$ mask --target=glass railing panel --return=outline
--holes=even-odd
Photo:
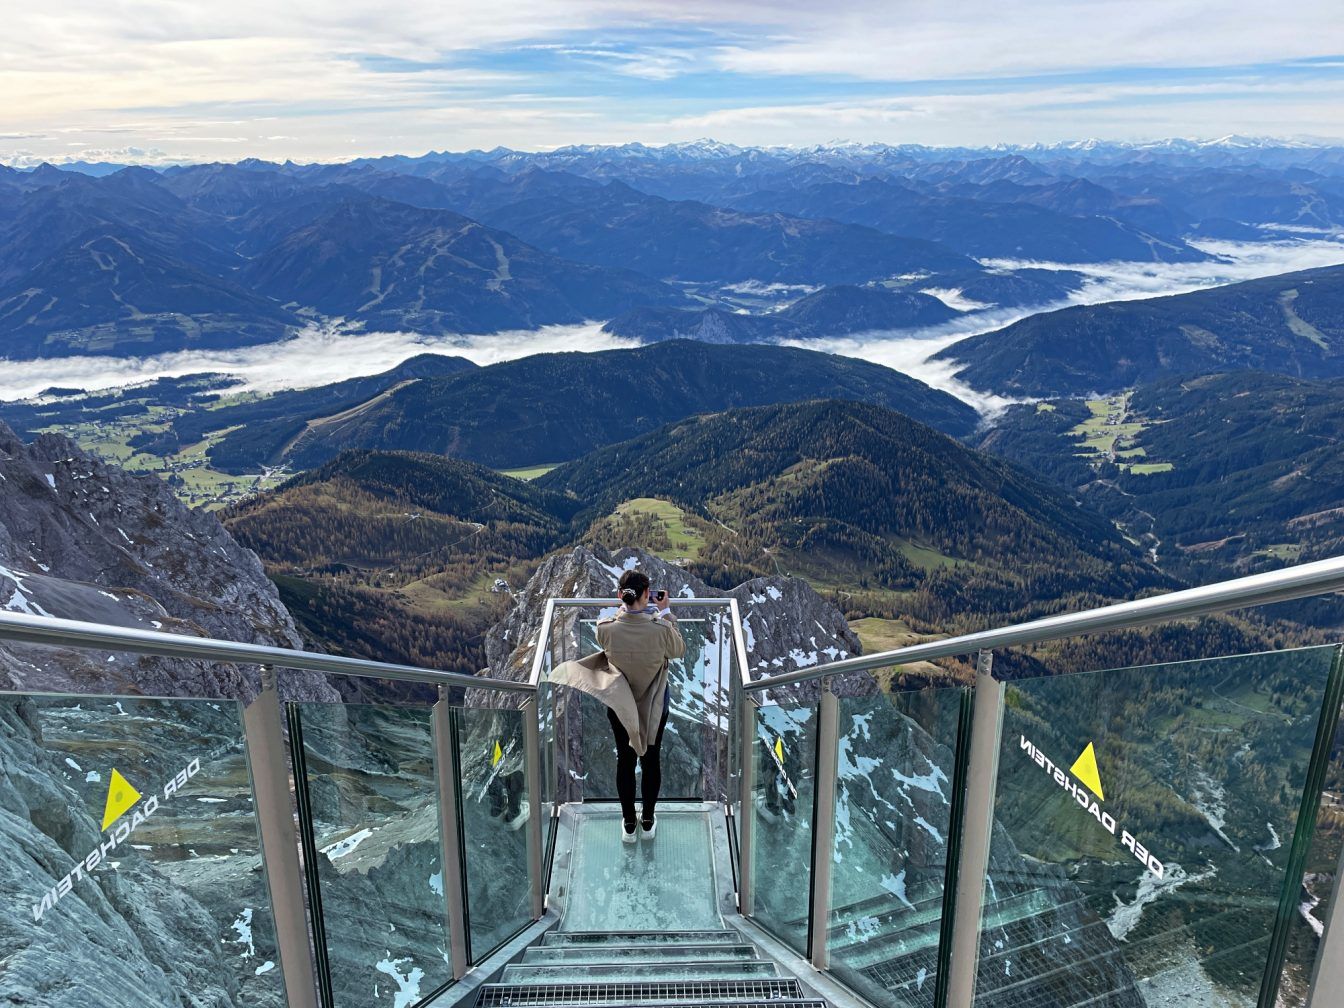
[[[8,848],[0,876],[16,928],[6,934],[0,975],[6,1003],[81,1005],[110,1004],[108,991],[132,992],[135,1004],[180,1004],[193,997],[212,1004],[281,1006],[285,1001],[245,745],[241,705],[235,701],[38,695],[0,694],[0,831]]]
[[[801,954],[807,953],[811,874],[811,854],[817,749],[818,709],[814,702],[768,703],[753,710],[755,732],[752,809],[742,812],[753,816],[752,843],[753,913],[755,920]]]
[[[1061,1006],[1105,1004],[1235,1006],[1257,1003],[1335,650],[1326,647],[1035,679],[1008,685],[977,995],[980,1006],[1017,1006],[1028,996]]]
[[[669,665],[669,713],[661,750],[662,800],[700,800],[710,793],[716,799],[719,791],[717,752],[726,740],[728,704],[724,674],[726,643],[715,621],[696,614],[678,617],[677,625],[686,642],[686,654]],[[579,706],[580,735],[577,756],[582,769],[574,768],[582,783],[583,800],[615,800],[616,748],[605,705],[581,693],[569,700]],[[579,625],[579,657],[596,652],[596,619],[584,618]]]
[[[1344,727],[1336,732],[1323,788],[1321,804],[1305,862],[1304,879],[1296,912],[1293,917],[1277,1005],[1287,1008],[1304,1008],[1308,1003],[1308,994],[1324,932],[1324,924],[1328,916],[1332,894],[1336,892],[1336,880],[1344,851]]]
[[[933,1006],[949,838],[952,834],[952,788],[958,728],[964,694],[961,688],[947,687],[900,693],[839,698],[839,768],[831,904],[828,919],[828,945],[831,971],[874,1004],[882,1006]]]
[[[478,962],[531,921],[530,895],[526,841],[529,806],[524,763],[523,711],[469,706],[454,711],[460,764],[459,799],[467,893],[471,961]]]
[[[326,960],[334,1006],[344,1008],[385,1003],[414,1005],[451,980],[444,884],[461,884],[443,874],[431,706],[299,703],[290,705],[290,723],[311,831],[310,891],[315,891],[324,941],[318,957]]]

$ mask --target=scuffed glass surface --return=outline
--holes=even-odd
[[[477,963],[531,920],[530,896],[526,840],[529,811],[524,762],[522,710],[469,707],[454,711],[461,768],[459,791],[467,892],[471,960]]]
[[[980,1005],[1244,1006],[1257,1000],[1334,648],[1314,648],[1024,681],[1008,688],[977,1000]]]
[[[561,930],[584,932],[643,931],[676,932],[723,928],[718,908],[709,813],[671,809],[659,814],[655,839],[626,843],[622,841],[620,812],[585,809],[576,819],[576,835]]]
[[[285,1003],[244,742],[241,706],[233,701],[0,694],[0,834],[6,849],[0,884],[12,912],[0,917],[0,1004],[41,1004],[53,1008],[135,1008],[147,1004],[180,1004],[189,996],[214,1006],[280,1006]]]
[[[960,688],[936,688],[923,691],[839,698],[839,769],[831,906],[827,921],[831,971],[878,1006],[933,1006],[951,811],[957,725],[963,692]]]
[[[761,924],[801,954],[806,954],[811,876],[811,853],[817,742],[818,709],[813,703],[763,705],[755,710],[755,739],[754,752],[752,857],[754,917]]]
[[[385,1003],[414,1004],[451,979],[430,706],[297,703],[302,728],[304,769],[310,801],[317,870],[335,1006],[342,1008]]]

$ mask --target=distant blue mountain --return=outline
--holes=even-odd
[[[709,141],[664,146],[570,147],[539,153],[498,150],[359,160],[337,165],[241,163],[179,166],[158,170],[93,163],[0,172],[0,357],[149,352],[198,346],[236,346],[283,339],[313,317],[340,316],[378,328],[473,334],[593,319],[646,340],[687,334],[711,341],[805,338],[934,324],[954,306],[1057,307],[1084,283],[1080,274],[1058,269],[988,268],[982,260],[1183,262],[1209,258],[1201,239],[1253,240],[1344,229],[1344,148],[1234,138],[1127,145],[1094,142],[985,150],[846,143],[806,148],[745,148]],[[828,288],[819,301],[791,306],[781,287]],[[744,284],[779,293],[745,300],[733,292]]]
[[[758,343],[785,340],[803,340],[885,330],[911,329],[938,325],[962,314],[929,294],[892,290],[879,286],[837,285],[809,294],[780,311],[765,315],[749,315],[712,308],[699,310],[644,308],[616,317],[604,327],[606,332],[647,342],[688,338],[710,343]]]

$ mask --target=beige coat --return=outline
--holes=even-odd
[[[598,622],[596,633],[601,652],[556,666],[548,678],[548,682],[569,686],[591,695],[613,710],[629,736],[631,748],[639,755],[646,753],[661,720],[667,687],[668,662],[685,655],[685,641],[673,623],[646,613],[621,611],[617,616]]]

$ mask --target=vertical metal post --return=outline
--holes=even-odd
[[[460,826],[458,786],[460,762],[457,758],[451,712],[444,687],[439,686],[439,698],[432,709],[432,730],[435,753],[435,771],[438,793],[440,834],[442,847],[441,866],[449,934],[450,961],[454,978],[459,979],[466,974],[469,967],[465,890],[466,879]]]
[[[316,979],[309,946],[303,879],[298,853],[300,839],[292,813],[280,707],[273,667],[262,666],[260,694],[243,711],[245,745],[254,787],[255,807],[287,1001],[290,1008],[317,1008]]]
[[[947,1008],[951,965],[950,959],[957,893],[960,852],[966,813],[966,797],[974,697],[974,689],[963,688],[959,699],[950,800],[950,814],[945,855],[943,890],[941,898],[938,953],[933,1004],[933,1008]]]
[[[1312,757],[1308,765],[1299,814],[1287,863],[1276,924],[1271,943],[1259,1005],[1273,1007],[1278,1001],[1278,992],[1287,951],[1290,929],[1295,918],[1308,857],[1313,840],[1326,779],[1330,769],[1344,695],[1344,646],[1337,646],[1324,694]],[[1337,1003],[1344,975],[1344,912],[1340,910],[1339,901],[1344,895],[1344,886],[1337,868],[1326,928],[1323,932],[1309,995],[1309,1004]],[[1339,868],[1344,868],[1343,856]]]
[[[734,715],[738,720],[739,772],[738,857],[739,861],[738,884],[738,910],[745,918],[753,915],[753,875],[752,858],[755,811],[753,796],[754,783],[756,726],[754,694],[737,690],[738,705]]]
[[[1317,955],[1311,984],[1308,995],[1307,1008],[1325,1008],[1338,1003],[1339,994],[1344,988],[1344,852],[1342,852],[1336,871],[1323,933]]]
[[[992,652],[983,650],[978,653],[968,762],[964,825],[960,846],[954,918],[951,929],[950,970],[947,987],[947,1008],[971,1008],[974,995],[981,931],[983,900],[988,870],[999,762],[1004,704],[1004,686],[992,677]]]
[[[546,907],[545,874],[543,867],[542,840],[540,736],[538,701],[534,699],[526,702],[522,708],[524,739],[524,768],[528,806],[528,815],[526,839],[532,916],[534,920],[544,915]]]
[[[835,817],[838,792],[838,763],[839,717],[838,699],[832,691],[829,679],[823,679],[818,715],[818,734],[811,859],[812,871],[810,910],[810,961],[817,970],[826,970],[829,963],[828,932],[831,899]]]

